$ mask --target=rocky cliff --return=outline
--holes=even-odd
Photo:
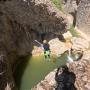
[[[33,40],[36,39],[41,39],[41,35],[44,33],[57,33],[61,34],[65,32],[66,28],[67,19],[66,19],[64,14],[55,7],[53,3],[49,0],[39,0],[41,1],[35,0],[1,0],[0,3],[0,63],[3,65],[0,65],[0,74],[1,72],[0,79],[0,90],[4,90],[6,86],[6,90],[8,87],[14,90],[15,84],[13,78],[13,74],[12,72],[14,64],[17,58],[21,56],[29,55],[31,52],[33,48],[32,49],[33,44]]]
[[[74,27],[75,25],[78,29],[79,30],[83,32],[89,36],[90,34],[89,27],[90,29],[90,0],[62,0],[64,8],[64,11],[70,14],[74,17],[74,23],[73,21]]]
[[[64,12],[67,13],[71,14],[73,17],[74,18],[73,22],[73,26],[76,26],[76,17],[78,8],[80,1],[81,0],[62,0],[63,8]]]
[[[78,29],[85,33],[89,36],[90,34],[90,29],[89,31],[90,25],[90,0],[81,0],[78,7],[77,14],[77,18],[76,22],[77,20],[76,25],[78,28]]]

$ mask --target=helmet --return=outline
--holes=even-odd
[[[47,40],[43,40],[43,43],[47,43]]]

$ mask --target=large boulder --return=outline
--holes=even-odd
[[[51,54],[57,55],[58,56],[62,54],[69,49],[67,48],[69,47],[66,47],[64,42],[62,42],[57,38],[55,39],[53,39],[49,41],[50,46]]]
[[[73,37],[71,41],[72,41],[72,49],[77,50],[82,50],[83,51],[88,49],[89,47],[89,42],[85,39],[78,37],[80,38],[76,37]]]

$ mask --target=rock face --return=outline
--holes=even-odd
[[[64,1],[64,10],[68,13],[74,13],[76,10],[77,12],[78,0],[61,0]]]
[[[65,13],[68,13],[72,15],[73,17],[73,26],[76,26],[76,17],[79,4],[81,0],[62,0],[63,8]]]
[[[65,28],[63,26],[64,25],[66,25],[61,22],[65,19],[62,19],[66,16],[56,8],[53,5],[50,0],[40,0],[42,1],[34,0],[25,0],[27,1],[21,0],[13,0],[15,1],[7,2],[6,1],[5,6],[4,8],[8,15],[10,15],[10,19],[11,18],[18,22],[18,23],[27,25],[29,28],[29,29],[33,28],[32,29],[41,33],[53,31],[54,33],[55,29],[57,31],[61,30],[63,33],[63,29],[61,28]],[[62,26],[61,24],[61,23],[63,24]]]
[[[72,73],[73,71],[76,76],[75,86],[77,89],[78,90],[90,90],[90,50],[85,52],[84,51],[84,55],[83,58],[79,61],[75,61],[74,63],[68,64],[66,65],[68,66],[70,71],[71,71]],[[48,74],[43,81],[42,81],[36,86],[31,90],[55,90],[56,83],[55,80],[55,76],[56,70],[54,70],[54,71]]]
[[[12,75],[12,69],[11,69],[14,65],[16,59],[20,56],[24,56],[30,54],[33,48],[33,43],[32,43],[34,39],[41,39],[41,35],[44,33],[53,33],[55,32],[60,33],[60,34],[65,32],[67,20],[65,17],[65,15],[56,8],[50,0],[14,0],[1,0],[0,3],[0,56],[4,55],[3,56],[3,60],[1,57],[0,59],[0,63],[2,63],[2,65],[0,65],[1,74],[1,72],[6,71],[3,75],[0,75],[0,77],[2,80],[0,79],[0,90],[4,90],[6,87],[8,82],[10,88],[14,90],[14,83]],[[63,21],[65,20],[66,22]]]
[[[79,4],[77,12],[77,15],[76,19],[77,17],[76,24],[76,25],[78,28],[80,30],[89,36],[90,34],[90,29],[89,31],[90,27],[90,0],[81,0],[81,2]]]
[[[53,56],[53,54],[58,56],[62,54],[66,51],[67,51],[68,48],[64,45],[66,44],[62,42],[57,38],[55,39],[51,39],[53,40],[49,41],[51,53]]]
[[[84,51],[88,49],[89,47],[89,42],[85,39],[81,38],[73,37],[71,41],[72,41],[72,49],[76,50],[80,50]]]
[[[77,90],[90,90],[90,86],[89,85],[90,85],[90,65],[89,65],[90,64],[90,51],[87,51],[84,53],[84,55],[81,61],[75,62],[70,65],[69,65],[69,67],[71,71],[74,71],[74,73],[76,74],[76,83],[75,84],[77,88]],[[89,55],[89,56],[88,55]],[[87,56],[88,56],[88,57]]]

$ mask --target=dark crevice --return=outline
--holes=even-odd
[[[77,11],[69,13],[72,15],[74,19],[73,21],[73,25],[75,28],[76,24],[76,17]]]

